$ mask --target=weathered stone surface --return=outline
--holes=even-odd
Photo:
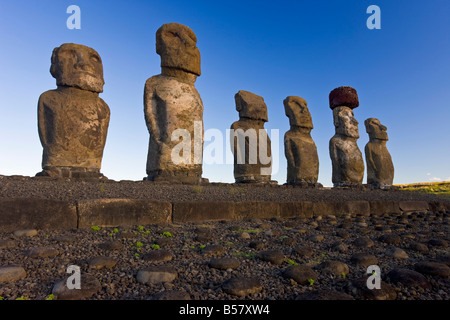
[[[450,267],[443,263],[430,261],[423,261],[425,262],[420,262],[415,264],[414,267],[415,270],[423,274],[424,274],[446,278],[450,276]]]
[[[350,295],[345,293],[332,290],[315,290],[313,291],[307,292],[296,297],[295,300],[321,300],[319,301],[328,300],[356,300]]]
[[[232,124],[230,134],[231,147],[234,157],[234,178],[237,183],[268,183],[271,179],[271,169],[272,164],[271,143],[263,124],[268,121],[267,112],[267,107],[262,97],[247,91],[241,90],[235,95],[236,109],[239,113],[240,119]]]
[[[399,204],[400,210],[404,212],[414,212],[427,211],[429,210],[429,206],[428,202],[424,201],[400,201]]]
[[[389,244],[394,244],[396,245],[401,243],[402,241],[401,237],[395,234],[383,234],[377,239],[380,241]]]
[[[24,237],[33,237],[37,235],[38,233],[39,232],[35,229],[25,229],[21,230],[17,230],[13,232],[13,234],[14,236],[19,238]]]
[[[349,272],[349,268],[348,265],[342,262],[333,260],[329,260],[322,262],[318,267],[321,271],[328,274],[332,274],[337,276],[341,276],[342,274],[346,274],[346,276]]]
[[[177,23],[168,23],[161,26],[156,33],[156,52],[161,58],[161,67],[179,70],[199,76],[201,75],[201,59],[199,50],[196,45],[197,43],[197,38],[194,32],[187,26]]]
[[[224,253],[225,249],[223,246],[216,244],[211,244],[206,246],[201,250],[202,254],[209,255],[220,255]]]
[[[362,154],[357,144],[357,140],[359,137],[358,122],[354,117],[352,109],[346,106],[340,106],[333,109],[333,116],[336,134],[335,134],[330,141],[329,146],[330,155],[332,162],[332,181],[335,187],[352,187],[359,186],[362,184],[365,168]]]
[[[26,272],[23,267],[19,266],[1,266],[0,269],[0,283],[12,281],[15,281],[23,278],[26,277]]]
[[[290,123],[290,130],[286,132],[284,138],[285,154],[287,161],[287,184],[313,186],[317,185],[319,170],[319,160],[316,146],[310,134],[313,127],[312,119],[305,100],[299,97],[289,96],[283,101],[286,115],[289,119]]]
[[[234,215],[235,219],[240,220],[245,220],[257,218],[263,219],[266,218],[272,218],[280,216],[280,203],[275,202],[253,201],[243,201],[235,203]]]
[[[77,227],[77,213],[75,204],[67,201],[63,201],[44,199],[25,199],[9,198],[7,199],[0,199],[0,232],[9,232],[32,229],[45,230],[54,230],[71,229]]]
[[[283,263],[284,259],[285,258],[283,253],[281,251],[277,250],[269,250],[265,251],[258,253],[258,256],[261,260],[269,262],[276,265],[280,265]]]
[[[384,214],[397,214],[401,213],[399,206],[399,204],[397,201],[379,200],[375,200],[373,201],[369,201],[370,207],[370,214],[376,216],[380,216]]]
[[[371,265],[377,265],[378,263],[378,259],[374,256],[370,254],[360,253],[356,253],[358,254],[354,254],[350,259],[353,264],[361,266],[367,267]]]
[[[292,251],[297,254],[300,258],[306,259],[310,257],[314,254],[315,250],[311,247],[303,245],[301,245],[293,248]]]
[[[0,249],[7,249],[17,247],[17,242],[13,240],[0,240]]]
[[[316,281],[318,277],[317,273],[314,270],[307,266],[303,265],[295,265],[288,267],[283,273],[284,277],[292,279],[301,285],[306,285],[310,284],[310,279]]]
[[[406,252],[402,249],[395,247],[391,247],[393,248],[389,248],[386,252],[386,256],[388,256],[397,259],[407,259],[409,258]]]
[[[388,142],[387,128],[381,124],[379,120],[375,118],[370,118],[365,120],[366,131],[369,135],[370,140],[365,147],[365,156],[367,167],[367,183],[373,188],[379,188],[384,189],[392,186],[394,177],[394,167],[391,156],[386,146],[387,140]]]
[[[67,286],[67,281],[70,276],[63,279],[57,282],[52,289],[52,293],[57,300],[81,300],[89,298],[93,295],[101,290],[101,285],[98,279],[92,275],[87,273],[81,272],[80,289],[69,289]]]
[[[425,244],[416,242],[412,242],[409,247],[409,249],[419,252],[424,253],[428,253],[429,251],[428,247]]]
[[[50,258],[59,255],[59,251],[56,249],[52,247],[37,247],[26,251],[25,254],[27,256],[34,259],[39,258]]]
[[[260,282],[257,278],[239,277],[235,277],[237,278],[232,278],[228,280],[223,283],[222,288],[226,293],[240,297],[248,296],[261,291],[262,290],[262,286]]]
[[[352,293],[361,297],[362,298],[372,300],[396,300],[397,294],[394,288],[382,280],[380,284],[380,289],[369,289],[367,285],[367,279],[361,278],[351,281],[349,285],[349,289]]]
[[[160,250],[156,250],[146,253],[143,257],[144,260],[149,262],[156,263],[160,263],[170,261],[173,259],[173,255],[170,251],[163,249],[158,249]]]
[[[173,222],[177,223],[184,222],[215,221],[226,220],[234,220],[234,202],[220,201],[215,202],[213,201],[204,201],[200,202],[196,201],[184,201],[182,202],[175,202],[173,205]]]
[[[121,241],[115,240],[113,241],[108,241],[100,244],[99,247],[104,250],[107,251],[121,250],[124,247]]]
[[[151,201],[136,199],[93,199],[89,200],[82,200],[78,201],[79,228],[88,228],[94,225],[106,227],[114,227],[122,225],[139,225],[163,223],[168,223],[172,221],[172,204],[168,202],[156,201]]]
[[[406,287],[421,287],[425,289],[431,289],[431,285],[427,278],[420,273],[408,269],[400,268],[398,269],[394,269],[390,271],[387,275],[387,277],[392,284],[400,283]]]
[[[176,279],[178,274],[176,270],[172,267],[166,266],[151,266],[143,270],[138,271],[136,278],[139,283],[148,284],[158,283],[165,282],[171,282]]]
[[[89,267],[93,269],[101,269],[106,267],[111,269],[112,268],[117,264],[117,260],[111,257],[103,256],[98,256],[89,260]]]
[[[349,86],[342,86],[337,88],[336,88],[330,92],[329,96],[329,100],[330,108],[334,109],[337,107],[345,106],[353,109],[359,107],[359,101],[357,91],[353,88]]]
[[[309,201],[301,201],[296,202],[281,202],[280,205],[280,217],[283,218],[302,217],[311,218],[313,215],[313,203]]]
[[[146,81],[144,95],[144,110],[146,123],[150,134],[149,147],[147,162],[147,180],[180,182],[196,184],[202,182],[203,126],[203,103],[195,86],[196,77],[200,75],[200,52],[196,46],[197,38],[191,29],[176,22],[162,25],[156,34],[156,49],[161,58],[162,74],[151,77]]]
[[[149,300],[191,300],[189,294],[184,291],[180,290],[167,290],[160,292],[151,297]]]
[[[103,68],[101,59],[98,53],[91,48],[81,45],[68,43],[55,48],[52,55],[51,75],[56,78],[58,88],[44,93],[40,96],[38,104],[38,123],[39,135],[43,149],[42,171],[36,176],[64,177],[73,178],[103,178],[100,169],[109,125],[110,113],[108,105],[99,97],[99,93],[103,91]]]
[[[224,257],[222,258],[214,258],[210,260],[209,266],[212,268],[225,270],[228,269],[234,269],[238,267],[239,267],[240,263],[238,259],[230,257]]]
[[[369,238],[365,236],[364,236],[356,238],[353,242],[353,245],[357,247],[364,248],[369,248],[373,246],[374,244],[374,242]]]

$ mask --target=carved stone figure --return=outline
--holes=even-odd
[[[150,134],[149,146],[147,162],[147,180],[154,181],[165,181],[197,184],[203,181],[202,176],[203,132],[203,104],[199,94],[194,85],[197,78],[201,74],[200,65],[200,52],[196,45],[197,39],[193,31],[186,26],[176,23],[168,23],[160,27],[156,34],[156,51],[161,57],[161,73],[146,80],[144,96],[144,109],[146,124]],[[182,143],[184,148],[179,149]]]
[[[272,164],[271,143],[263,124],[268,121],[267,107],[262,97],[247,91],[240,90],[235,96],[236,109],[239,113],[239,120],[233,123],[231,127],[230,141],[234,158],[234,175],[236,183],[271,183],[271,168]]]
[[[43,147],[42,171],[36,175],[41,176],[77,178],[105,178],[100,172],[102,158],[106,140],[110,117],[110,110],[108,106],[99,96],[103,89],[104,82],[102,61],[98,53],[92,48],[78,44],[66,43],[54,49],[51,60],[51,67],[50,71],[57,83],[57,89],[45,92],[40,96],[38,104],[38,128],[40,140]]]
[[[364,171],[364,163],[361,152],[357,144],[357,139],[359,138],[358,121],[354,118],[353,109],[359,106],[358,98],[356,90],[350,87],[345,86],[337,88],[330,92],[329,101],[330,99],[330,107],[333,111],[333,115],[335,130],[335,134],[330,141],[329,146],[332,163],[332,180],[334,187],[355,187],[362,186]]]
[[[393,183],[394,173],[394,168],[391,156],[386,146],[387,140],[388,142],[387,128],[381,124],[379,120],[375,118],[368,118],[364,123],[370,140],[365,147],[365,155],[367,167],[367,183],[373,188],[379,188],[383,189],[391,187]]]
[[[307,106],[307,102],[303,98],[294,96],[289,96],[284,100],[285,114],[289,118],[290,126],[290,130],[286,132],[284,138],[285,154],[287,161],[287,184],[314,187],[319,187],[322,185],[317,183],[319,171],[319,160],[316,146],[311,136],[311,131],[313,128],[312,118]]]

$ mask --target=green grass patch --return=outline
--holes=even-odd
[[[450,182],[436,182],[432,183],[418,183],[402,185],[395,185],[401,190],[406,191],[410,191],[419,192],[438,195],[443,197],[450,198]]]

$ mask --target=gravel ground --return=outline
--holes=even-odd
[[[450,200],[450,198],[443,198],[436,195],[407,191],[354,190],[323,188],[319,189],[310,189],[281,185],[271,185],[261,186],[237,184],[213,183],[199,186],[176,184],[167,184],[144,181],[116,181],[108,180],[104,182],[94,182],[72,181],[68,179],[48,179],[40,177],[6,176],[0,176],[0,198],[35,198],[69,200],[74,200],[108,198],[122,198],[173,201],[213,200],[218,201],[224,200],[235,201],[315,201],[382,200],[409,201],[415,200],[434,201]]]
[[[449,213],[429,212],[393,217],[327,217],[307,220],[302,218],[217,222],[177,225],[120,226],[116,228],[85,229],[61,231],[39,231],[33,236],[25,236],[12,233],[0,233],[0,279],[2,267],[15,265],[23,268],[26,273],[19,276],[17,280],[0,283],[0,296],[6,300],[21,298],[36,300],[46,299],[53,294],[58,298],[68,298],[54,289],[58,281],[68,276],[67,269],[70,265],[80,266],[82,276],[90,276],[88,283],[92,284],[92,291],[68,290],[78,299],[105,300],[180,299],[203,300],[224,300],[245,299],[249,300],[339,299],[450,300],[450,257],[448,247]],[[380,266],[382,282],[380,290],[367,290],[366,285],[368,263]],[[407,269],[412,275],[411,281],[391,279],[387,275],[394,269]],[[236,289],[228,280],[234,278],[240,279]],[[419,263],[434,261],[428,269]],[[357,257],[359,253],[372,256]],[[248,285],[242,289],[238,285]],[[241,279],[252,279],[246,282]]]
[[[235,221],[137,226],[123,226],[59,231],[47,230],[7,233],[0,233],[0,300],[31,299],[142,300],[152,299],[231,300],[239,299],[258,300],[331,299],[450,300],[450,257],[448,248],[450,212],[418,212],[393,216],[358,216],[326,217]],[[0,176],[0,197],[26,197],[71,200],[98,198],[140,198],[172,201],[197,200],[261,200],[265,201],[322,200],[443,200],[437,196],[401,191],[357,191],[320,189],[316,190],[277,186],[260,187],[240,185],[215,184],[206,186],[171,185],[129,181],[83,182]],[[68,267],[72,265],[80,266],[82,290],[65,288]],[[379,265],[382,281],[380,290],[366,288],[368,265]]]

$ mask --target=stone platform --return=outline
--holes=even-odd
[[[337,217],[348,214],[366,216],[398,215],[407,212],[443,212],[450,211],[450,199],[429,195],[404,191],[392,191],[316,189],[305,189],[281,185],[269,186],[258,186],[227,184],[206,184],[201,186],[169,185],[138,181],[129,181],[89,182],[21,177],[2,177],[0,179],[0,232],[9,232],[20,229],[63,230],[82,228],[88,228],[94,225],[102,227],[175,223],[242,220],[257,218],[284,218],[326,216],[331,215]]]

